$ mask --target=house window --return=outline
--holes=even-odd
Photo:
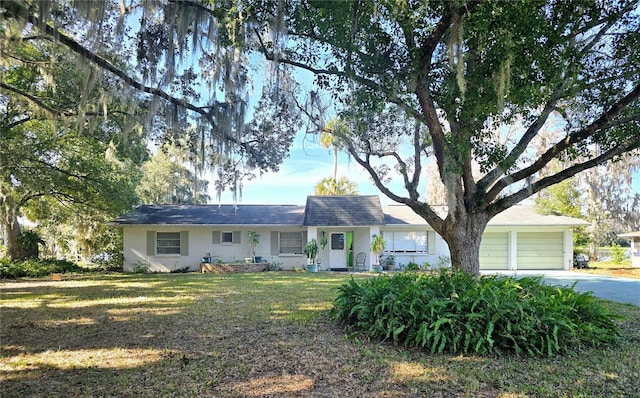
[[[303,232],[280,232],[279,241],[279,254],[299,254],[303,253]]]
[[[226,245],[233,244],[241,244],[241,231],[212,231],[212,244],[216,244],[218,245],[222,244]]]
[[[180,245],[181,243],[181,237],[180,232],[157,232],[156,237],[156,254],[181,254],[181,249]]]
[[[426,231],[405,231],[401,232],[395,231],[386,231],[382,233],[386,244],[385,252],[400,253],[424,253],[428,252],[428,236]]]
[[[222,232],[221,233],[221,243],[224,244],[229,244],[233,243],[233,232],[224,231]]]

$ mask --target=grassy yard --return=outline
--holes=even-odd
[[[610,304],[615,311],[627,317],[623,324],[625,337],[617,347],[591,350],[568,356],[548,358],[430,355],[421,351],[367,340],[364,336],[351,335],[330,320],[328,314],[335,293],[332,289],[346,280],[347,275],[322,273],[316,274],[271,272],[267,273],[222,276],[207,274],[135,275],[113,275],[81,277],[59,281],[46,280],[0,281],[0,397],[43,397],[102,396],[125,397],[599,397],[640,397],[640,307]]]
[[[580,272],[603,275],[626,277],[636,279],[640,279],[640,268],[632,268],[629,259],[620,264],[611,262],[590,262],[588,269],[575,270],[576,272]]]

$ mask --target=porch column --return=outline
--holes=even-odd
[[[517,231],[511,229],[508,233],[508,270],[517,270],[517,255],[518,257],[517,248],[517,243],[518,239],[517,235]]]
[[[376,235],[381,235],[380,227],[378,226],[371,226],[369,229],[369,250],[371,247],[371,245],[373,241],[373,237]],[[368,260],[368,264],[365,264],[367,267],[370,272],[371,270],[371,266],[373,263],[373,259],[376,254],[370,251],[369,253]]]
[[[563,265],[564,270],[570,270],[573,266],[573,230],[565,230],[564,233],[564,242],[563,261],[564,267]]]
[[[307,227],[307,242],[311,241],[313,239],[318,239],[318,228],[314,226],[311,226]]]

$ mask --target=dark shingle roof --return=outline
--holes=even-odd
[[[369,196],[308,196],[307,200],[303,226],[355,226],[384,225],[385,222],[384,217],[378,196],[371,195]]]
[[[238,205],[237,210],[231,205],[144,205],[136,208],[130,213],[116,219],[112,224],[123,225],[290,225],[301,226],[304,218],[304,207],[289,205]]]

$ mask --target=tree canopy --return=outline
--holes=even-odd
[[[272,170],[286,157],[293,133],[304,123],[308,132],[319,134],[331,130],[323,121],[331,119],[317,100],[326,94],[333,101],[329,110],[348,125],[346,132],[331,131],[359,165],[366,169],[383,195],[407,205],[424,218],[448,243],[453,266],[477,274],[481,235],[491,217],[549,187],[605,162],[624,161],[624,155],[640,147],[639,108],[640,20],[637,0],[523,1],[456,0],[442,1],[271,1],[253,0],[212,2],[165,0],[150,2],[131,0],[118,3],[73,2],[73,14],[87,24],[63,30],[55,24],[58,1],[26,2],[4,1],[4,17],[34,25],[40,33],[63,45],[94,66],[107,71],[122,84],[163,101],[175,121],[195,120],[200,128],[193,138],[202,160],[224,166],[230,181],[238,181],[238,164],[265,171]],[[113,63],[88,46],[106,21],[115,21],[115,29],[137,45],[137,62],[132,70]],[[434,162],[446,191],[447,215],[442,218],[421,195],[426,167]],[[262,79],[263,93],[250,122],[244,120],[249,103],[246,82]],[[268,72],[248,68],[258,56],[272,63]],[[390,178],[402,178],[404,191],[390,191],[387,183]],[[547,170],[554,160],[562,160],[563,167],[554,173]],[[557,139],[547,139],[545,133],[550,127],[559,132]],[[210,88],[208,99],[201,99],[203,85]]]

